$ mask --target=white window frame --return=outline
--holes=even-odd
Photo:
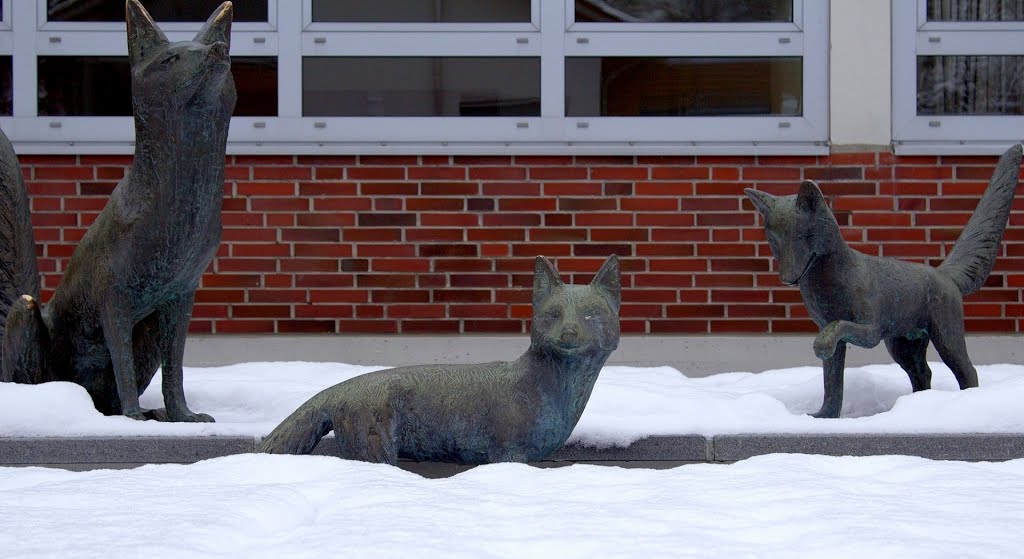
[[[312,21],[312,0],[269,0],[268,23],[236,23],[232,30],[232,56],[278,56],[278,116],[232,118],[227,151],[238,154],[470,154],[474,153],[545,154],[821,154],[828,152],[828,1],[794,0],[794,23],[635,24],[574,22],[574,0],[532,0],[530,23],[328,23]],[[541,110],[537,117],[302,117],[302,58],[306,56],[464,56],[539,57],[541,69]],[[571,56],[790,56],[803,58],[802,116],[672,117],[565,117],[565,58]],[[36,55],[127,55],[123,24],[46,22],[46,0],[20,2],[13,15],[12,50],[14,57],[14,118],[0,118],[0,123],[21,153],[131,153],[134,131],[131,117],[37,117]],[[202,23],[160,23],[171,40],[191,39]],[[4,36],[0,31],[0,55]]]
[[[1024,22],[928,22],[927,17],[927,0],[897,1],[892,3],[892,50],[893,62],[892,135],[896,154],[918,155],[947,154],[982,155],[1002,153],[1008,145],[1020,142],[1024,136],[1024,116],[1004,115],[917,115],[917,57],[933,55],[1024,55]]]

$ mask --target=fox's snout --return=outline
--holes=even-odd
[[[580,341],[580,334],[578,329],[574,326],[568,326],[562,331],[559,342],[565,345],[577,345]]]

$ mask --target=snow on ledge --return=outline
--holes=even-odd
[[[894,364],[847,368],[844,405],[841,419],[815,419],[805,415],[818,409],[822,396],[822,373],[819,367],[804,367],[752,373],[726,373],[703,378],[689,378],[673,368],[606,367],[601,374],[590,401],[569,442],[598,447],[623,446],[650,435],[794,433],[862,433],[866,434],[929,433],[1024,433],[1024,365],[979,365],[980,387],[960,392],[950,371],[940,363],[932,363],[933,390],[912,394],[905,373]],[[191,409],[212,414],[219,422],[212,424],[170,424],[103,416],[96,411],[84,389],[71,383],[50,383],[33,386],[0,383],[0,437],[158,436],[263,436],[310,396],[324,388],[360,374],[383,368],[326,363],[289,362],[285,363],[250,363],[214,368],[185,368],[186,395]],[[162,407],[159,374],[142,397],[143,407]]]

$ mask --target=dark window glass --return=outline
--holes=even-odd
[[[917,67],[918,90],[917,97],[918,115],[1024,115],[1024,56],[959,55],[955,56],[917,56]]]
[[[307,116],[540,116],[540,62],[539,58],[517,57],[308,57],[303,59],[303,114]]]
[[[70,56],[39,56],[38,61],[38,78],[39,82],[38,113],[43,116],[132,116],[130,70],[126,57]],[[232,57],[232,71],[238,93],[238,100],[234,114],[238,116],[277,116],[277,63],[274,57]]]
[[[101,22],[125,22],[125,0],[47,0],[47,21]],[[224,0],[143,0],[142,4],[157,22],[204,22]],[[233,22],[268,22],[268,0],[238,0],[233,3]]]
[[[12,58],[9,56],[0,56],[0,116],[11,116],[13,113],[12,108],[13,104],[12,83]]]
[[[929,21],[1024,21],[1024,3],[1019,0],[927,0],[927,17]]]
[[[233,77],[236,85],[237,97],[234,116],[278,116],[278,59],[274,57],[232,57],[231,65]]]
[[[712,58],[594,57],[571,57],[566,59],[567,116],[685,116],[802,115],[802,60],[798,58]]]
[[[130,70],[126,57],[68,56],[39,56],[38,61],[38,115],[45,116],[125,116],[132,114],[130,86]]]
[[[580,22],[618,22],[641,23],[668,22],[703,23],[746,22],[789,22],[793,20],[792,0],[738,0],[732,1],[710,0],[693,0],[684,2],[676,0],[575,0],[575,21]]]
[[[313,21],[322,22],[384,22],[445,23],[468,22],[472,23],[495,22],[530,22],[531,0],[435,0],[431,1],[417,0],[312,0],[312,13]]]

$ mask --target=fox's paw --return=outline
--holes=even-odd
[[[179,414],[169,420],[176,422],[195,422],[210,423],[215,422],[213,417],[204,413],[198,413],[188,412],[184,414]]]
[[[830,358],[835,354],[837,346],[836,341],[829,336],[824,336],[820,333],[815,339],[813,346],[814,352],[817,357],[822,360],[826,360]]]
[[[140,421],[144,421],[149,419],[144,411],[140,409],[136,409],[132,410],[127,410],[122,413],[126,417]]]
[[[159,419],[166,422],[209,423],[215,422],[213,417],[204,413],[195,413],[185,408],[184,410],[174,411],[163,409],[159,410],[161,413]]]

